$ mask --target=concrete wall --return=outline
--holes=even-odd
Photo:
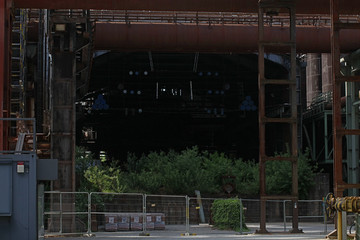
[[[321,86],[321,63],[320,54],[312,53],[307,54],[306,82],[306,89],[307,107],[310,106],[313,99],[316,96],[322,91]]]
[[[322,91],[323,93],[332,91],[332,67],[331,58],[331,54],[327,53],[322,53],[324,54],[321,54],[322,75]]]

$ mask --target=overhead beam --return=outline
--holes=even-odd
[[[194,11],[217,12],[242,12],[257,13],[258,7],[258,0],[183,0],[179,1],[171,0],[92,0],[62,0],[58,1],[40,0],[14,0],[15,7],[20,8],[31,8],[54,9],[97,9],[120,10],[139,10],[162,11]],[[330,7],[329,0],[296,0],[297,10],[297,14],[330,14]],[[352,14],[356,15],[359,13],[360,7],[358,0],[343,0],[339,10],[343,14]]]
[[[95,35],[95,50],[102,50],[133,51],[146,51],[199,52],[235,52],[240,53],[253,52],[257,52],[258,48],[258,31],[256,26],[222,25],[224,24],[215,25],[177,24],[134,23],[130,24],[122,23],[97,23]],[[330,52],[331,47],[330,40],[330,28],[303,27],[296,27],[297,52],[302,53],[323,53]],[[341,51],[344,53],[353,51],[359,48],[360,36],[360,32],[355,30],[343,30],[341,36]],[[271,39],[275,41],[282,42],[286,41],[289,35],[289,28],[270,27],[265,29],[265,35],[267,39]],[[273,47],[265,49],[276,53],[280,53],[290,49],[279,46]]]

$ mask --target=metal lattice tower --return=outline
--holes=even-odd
[[[259,2],[259,23],[258,27],[259,35],[259,52],[258,67],[259,73],[258,77],[259,95],[259,131],[260,187],[261,209],[260,230],[256,231],[259,233],[267,233],[266,226],[266,200],[272,200],[287,199],[292,201],[293,218],[292,219],[292,233],[302,232],[298,228],[298,167],[297,163],[298,159],[297,130],[297,111],[296,88],[296,43],[295,20],[295,2],[290,0],[275,1],[271,0],[264,0]],[[287,161],[291,163],[292,167],[292,191],[291,195],[275,196],[266,194],[266,178],[265,174],[266,162],[270,161]],[[266,50],[274,48],[285,48],[290,50],[291,65],[289,79],[267,79],[265,75],[265,64],[264,57]],[[265,100],[266,86],[270,85],[281,86],[288,86],[289,96],[289,103],[291,107],[291,113],[290,117],[281,116],[277,118],[266,116],[265,109]],[[291,142],[290,147],[290,156],[286,157],[270,156],[266,152],[266,129],[271,124],[280,125],[278,124],[288,125],[288,130],[289,138]],[[264,14],[278,14],[281,8],[288,10],[290,21],[290,35],[288,40],[280,42],[275,40],[266,38],[265,33]]]
[[[340,7],[340,0],[330,0],[331,6],[331,51],[332,61],[333,101],[333,128],[334,136],[333,140],[334,150],[334,163],[333,167],[334,171],[334,190],[336,197],[343,197],[343,191],[347,189],[356,189],[360,188],[360,183],[347,183],[343,181],[343,149],[342,145],[344,136],[351,135],[360,135],[360,129],[345,129],[342,122],[341,99],[341,87],[344,82],[360,82],[360,76],[343,76],[340,72],[340,30],[349,29],[360,29],[360,23],[344,23],[340,21],[340,15],[339,11]]]
[[[24,117],[25,111],[25,99],[26,101],[25,92],[27,67],[26,64],[26,43],[27,21],[27,9],[22,9],[20,10],[16,10],[13,15],[12,40],[11,71],[11,95],[10,116],[15,118],[16,117]],[[16,122],[14,127],[12,125],[11,135],[16,136],[17,135],[16,130]]]

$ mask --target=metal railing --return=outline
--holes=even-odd
[[[153,230],[163,230],[166,226],[177,225],[184,235],[189,235],[200,223],[213,224],[211,212],[211,208],[214,201],[222,198],[200,198],[192,197],[181,195],[151,195],[135,193],[59,192],[55,191],[46,191],[43,196],[39,195],[39,203],[44,204],[38,208],[43,210],[41,218],[44,225],[39,228],[44,230],[46,236],[52,235],[81,234],[90,234],[100,231],[138,231],[144,233]],[[299,219],[318,222],[319,218],[324,224],[324,232],[327,232],[327,221],[325,211],[325,206],[322,200],[299,200]],[[267,204],[267,215],[272,217],[268,219],[268,222],[279,222],[283,221],[284,227],[284,233],[287,229],[286,224],[288,220],[292,218],[290,200],[269,200]],[[259,222],[260,214],[260,199],[239,199],[243,208],[239,216],[239,232],[244,233],[242,220],[244,216],[247,222]]]
[[[36,153],[37,148],[35,143],[36,135],[36,119],[34,118],[22,118],[18,117],[20,118],[0,118],[0,121],[3,122],[2,124],[9,127],[14,129],[13,133],[15,136],[7,136],[10,138],[7,140],[16,136],[17,134],[22,132],[23,134],[32,136],[32,140],[33,138],[31,149],[27,150],[16,150],[16,146],[10,146],[8,147],[12,150],[1,150],[0,153],[7,154],[23,154]],[[14,126],[11,125],[13,122]]]
[[[42,200],[44,206],[42,206],[43,212],[43,219],[44,224],[41,228],[45,229],[50,232],[61,234],[72,233],[78,233],[89,232],[87,222],[86,220],[88,219],[91,212],[88,208],[89,202],[89,198],[90,194],[87,192],[67,192],[49,191],[45,191]],[[85,199],[85,202],[82,200]]]
[[[309,215],[299,215],[298,218],[301,219],[320,219],[323,221],[324,225],[324,233],[328,232],[327,231],[327,218],[326,213],[325,204],[323,200],[299,200],[298,202],[299,206],[303,211],[301,212],[312,213]],[[288,213],[287,209],[289,209],[290,209],[290,206],[287,208],[287,204],[289,204],[292,202],[290,200],[285,200],[283,201],[284,231],[286,231],[286,225],[287,219],[292,219],[292,215],[287,215]],[[308,207],[307,208],[304,212],[305,207],[301,207],[301,205]]]
[[[178,11],[147,11],[125,10],[94,10],[90,10],[91,21],[108,22],[139,23],[137,22],[154,23],[179,23],[210,24],[231,24],[254,25],[258,25],[258,18],[257,14],[244,13],[240,12],[200,12]],[[326,15],[304,14],[298,14],[296,17],[296,25],[301,26],[330,27],[331,25],[330,17]],[[289,26],[289,19],[279,14],[280,15],[270,16],[266,15],[264,19],[265,24],[272,26],[281,26],[279,27]],[[74,9],[72,10],[65,9],[61,10],[57,10],[54,14],[58,16],[65,17],[83,18],[84,14],[82,9]],[[355,23],[360,22],[359,15],[343,15],[340,17],[343,22],[350,23]],[[38,15],[38,9],[29,9],[29,21],[37,21]]]
[[[239,12],[192,12],[170,11],[142,11],[120,10],[91,10],[91,18],[96,21],[103,22],[122,22],[131,23],[140,22],[163,23],[184,23],[207,24],[233,24],[254,25],[258,25],[258,15],[256,14],[243,13]],[[301,26],[314,26],[319,27],[330,26],[330,17],[325,15],[312,15],[298,14],[296,21],[296,25]],[[289,26],[290,24],[288,17],[280,14],[276,16],[270,16],[268,15],[264,17],[265,24],[272,26]],[[350,23],[359,22],[359,16],[345,15],[341,17],[342,21]]]

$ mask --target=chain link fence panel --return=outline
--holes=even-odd
[[[202,226],[214,226],[211,207],[215,200],[225,198],[201,198],[176,195],[151,195],[135,193],[114,193],[60,192],[44,192],[44,197],[39,196],[43,205],[43,228],[46,236],[74,233],[113,232],[122,232],[137,231],[145,233],[159,230],[172,229],[175,225],[185,236],[200,231]],[[268,200],[266,206],[266,221],[270,231],[283,232],[291,230],[292,212],[292,202],[287,200]],[[302,222],[319,222],[324,224],[324,229],[322,233],[327,231],[327,221],[322,200],[298,200],[300,229]],[[253,227],[260,223],[260,199],[239,199],[242,203],[243,209],[239,217],[240,233],[244,230],[242,226],[242,213],[245,218],[245,223]],[[272,227],[276,225],[276,230]]]

